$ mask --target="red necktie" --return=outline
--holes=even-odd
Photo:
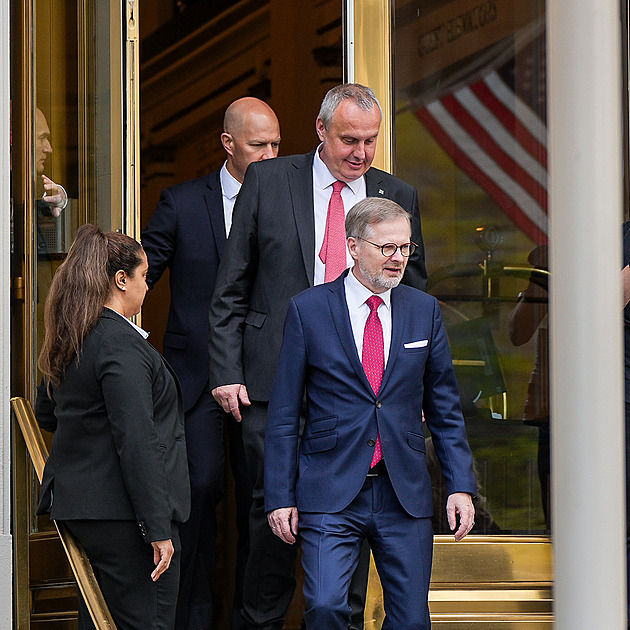
[[[382,326],[377,309],[384,302],[380,297],[373,295],[365,301],[370,310],[365,326],[363,339],[362,362],[367,378],[375,393],[378,394],[382,380],[384,368],[384,343]],[[382,452],[380,436],[380,432],[377,432],[377,438],[371,466],[375,466],[382,458]]]
[[[347,267],[345,225],[345,214],[341,191],[346,184],[337,180],[333,185],[333,191],[329,203],[323,244],[319,254],[320,259],[325,265],[325,283],[337,279]]]

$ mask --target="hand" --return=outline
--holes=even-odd
[[[68,200],[67,194],[64,188],[54,182],[46,176],[42,174],[43,185],[44,183],[45,196],[41,199],[50,206],[50,210],[53,216],[58,217],[60,216],[62,210],[66,207]]]
[[[461,541],[470,531],[474,524],[474,519],[475,511],[471,496],[467,493],[460,492],[449,495],[446,509],[449,526],[452,532],[456,529],[457,523],[456,515],[459,515],[460,524],[454,535],[456,541]]]
[[[298,512],[296,507],[291,507],[287,508],[280,508],[272,511],[267,514],[267,518],[270,526],[275,535],[282,539],[286,543],[291,544],[295,544],[298,531]]]
[[[238,422],[241,422],[242,418],[239,407],[239,401],[246,406],[251,405],[246,386],[242,384],[232,384],[218,387],[212,390],[212,395],[221,406],[226,413],[231,413]]]
[[[154,564],[156,565],[156,569],[152,572],[151,577],[153,581],[157,581],[162,574],[169,568],[172,557],[174,553],[174,548],[171,539],[153,542],[151,544],[154,550]]]

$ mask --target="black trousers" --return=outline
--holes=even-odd
[[[65,524],[78,541],[84,547],[118,630],[172,630],[174,625],[179,576],[180,549],[177,525],[173,525],[172,538],[175,550],[169,569],[154,583],[150,576],[155,567],[153,547],[144,542],[136,521],[81,520],[67,520]],[[93,630],[94,626],[84,603],[80,596],[78,630]]]
[[[242,616],[250,630],[281,630],[295,590],[295,567],[298,549],[297,544],[291,545],[285,543],[274,534],[268,524],[264,506],[264,445],[268,406],[267,402],[252,402],[251,406],[242,408],[242,432],[246,459],[253,487],[253,499],[250,514],[250,550],[244,579]],[[369,547],[364,545],[360,557],[360,561],[350,587],[349,600],[352,610],[350,630],[362,630],[369,565]]]
[[[232,630],[241,630],[244,626],[240,613],[242,602],[242,587],[249,546],[249,534],[248,523],[252,492],[242,443],[241,426],[231,415],[227,415],[209,393],[203,392],[195,405],[185,415],[185,425],[191,492],[191,513],[188,521],[180,526],[180,535],[182,550],[181,573],[176,621],[177,630],[213,629],[213,591],[216,568],[217,519],[216,512],[223,493],[224,483],[225,447],[224,437],[227,433],[231,470],[235,481],[236,501],[236,526],[238,531],[235,588],[232,615]]]

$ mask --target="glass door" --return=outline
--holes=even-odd
[[[38,381],[37,358],[43,339],[43,314],[45,300],[55,271],[63,261],[79,225],[93,221],[105,230],[122,229],[135,236],[137,220],[135,178],[135,147],[123,138],[123,133],[135,140],[136,121],[133,82],[137,60],[126,63],[135,43],[136,19],[135,6],[117,2],[33,0],[12,3],[12,186],[13,190],[12,305],[12,394],[32,399]],[[71,574],[53,526],[46,517],[35,517],[38,489],[18,431],[14,431],[14,527],[16,582],[16,618],[20,627],[76,627],[76,594]]]
[[[445,496],[437,461],[433,462],[436,540],[430,604],[435,628],[490,628],[500,620],[503,627],[547,628],[552,626],[551,601],[552,574],[549,511],[549,441],[548,282],[545,15],[545,0],[385,0],[349,5],[350,78],[373,87],[382,99],[385,114],[381,166],[416,187],[419,197],[428,274],[428,291],[440,300],[451,347],[479,484],[476,525],[464,543],[455,544],[445,519]],[[379,627],[378,589],[374,580],[371,623]]]

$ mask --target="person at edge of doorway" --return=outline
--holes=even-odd
[[[67,257],[56,273],[45,305],[46,333],[38,364],[44,376],[38,389],[36,416],[41,428],[54,432],[50,455],[44,471],[38,514],[49,512],[52,519],[63,522],[84,548],[118,630],[173,629],[179,573],[178,525],[189,517],[190,499],[181,391],[175,374],[147,339],[148,334],[128,319],[139,313],[146,293],[147,258],[138,241],[116,232],[103,233],[97,226],[81,225]],[[79,629],[84,630],[94,627],[82,598],[79,611]]]
[[[36,149],[35,153],[36,169],[37,176],[41,178],[43,193],[40,197],[38,204],[38,211],[44,216],[50,216],[59,217],[61,213],[66,207],[68,203],[68,196],[64,187],[56,183],[44,174],[46,161],[48,157],[53,151],[50,139],[50,130],[45,116],[41,110],[37,107],[36,112]]]
[[[221,140],[227,155],[226,163],[219,169],[204,177],[176,185],[163,191],[159,203],[141,237],[150,264],[147,280],[150,289],[158,282],[166,268],[170,269],[171,300],[167,326],[163,342],[165,356],[179,377],[184,395],[186,433],[192,497],[191,517],[180,529],[182,560],[176,627],[180,630],[213,629],[213,586],[215,581],[217,529],[216,509],[223,493],[224,457],[224,426],[227,432],[231,467],[236,489],[236,525],[238,533],[235,585],[231,630],[239,630],[244,626],[240,614],[243,578],[248,551],[248,520],[252,491],[244,456],[240,426],[231,415],[226,414],[210,394],[208,387],[208,313],[217,272],[231,224],[233,207],[249,163],[277,157],[281,138],[278,120],[272,109],[260,99],[245,97],[235,101],[226,109]]]
[[[626,445],[626,526],[627,548],[627,562],[628,572],[627,597],[628,630],[630,630],[630,221],[623,224],[623,253],[622,276],[623,291],[624,317],[624,362],[625,384],[625,423]]]
[[[301,535],[307,630],[346,630],[349,617],[347,598],[350,577],[356,566],[362,541],[369,540],[384,592],[384,629],[429,630],[428,592],[431,571],[433,495],[427,463],[422,418],[423,411],[449,492],[446,507],[449,525],[458,542],[466,536],[474,524],[473,496],[476,492],[476,483],[452,361],[437,299],[411,287],[399,286],[408,260],[414,250],[409,213],[391,200],[368,198],[355,205],[346,217],[346,235],[354,266],[335,281],[309,289],[290,300],[275,384],[270,398],[265,447],[265,507],[270,528],[280,540],[292,546]],[[306,420],[300,440],[300,412],[306,395]]]
[[[528,342],[536,334],[535,364],[529,380],[523,414],[523,423],[538,427],[538,443],[537,466],[541,492],[542,505],[547,531],[551,530],[550,455],[549,367],[548,275],[548,244],[541,244],[529,253],[528,262],[534,266],[527,287],[518,296],[517,304],[510,313],[508,319],[508,329],[511,342],[516,346],[520,346]]]
[[[283,325],[290,299],[308,287],[336,278],[353,262],[346,249],[344,223],[345,211],[367,196],[393,199],[411,213],[412,239],[419,245],[410,259],[404,281],[423,290],[427,285],[417,192],[412,186],[385,172],[372,168],[382,116],[380,106],[372,90],[359,84],[342,84],[331,89],[323,100],[315,126],[321,144],[310,153],[250,164],[234,209],[232,229],[219,270],[210,310],[210,388],[221,406],[242,423],[245,454],[255,490],[250,518],[250,549],[244,586],[243,615],[250,629],[281,630],[295,587],[296,546],[284,545],[268,528],[264,507],[263,456],[268,402],[280,352]],[[356,629],[363,628],[362,615],[369,565],[369,551],[364,551],[354,586],[360,602],[354,605],[359,619]]]

